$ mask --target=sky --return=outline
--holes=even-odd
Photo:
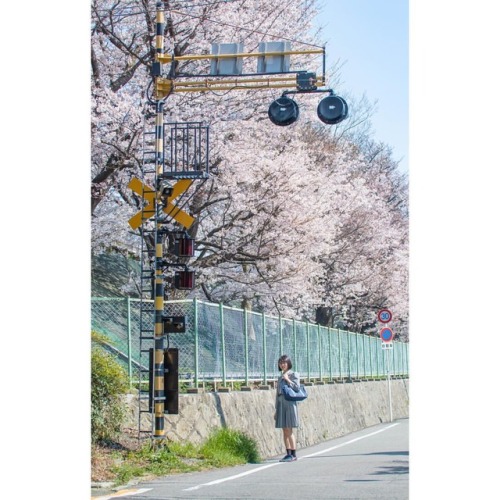
[[[326,43],[326,60],[327,68],[338,62],[341,66],[340,71],[340,87],[332,89],[342,97],[342,91],[347,91],[357,99],[365,94],[370,103],[377,101],[375,113],[371,119],[374,138],[387,144],[393,148],[393,159],[400,161],[399,165],[401,172],[408,172],[409,162],[409,100],[408,55],[409,15],[408,0],[320,0],[321,13],[317,18],[316,25],[323,28],[322,38]]]

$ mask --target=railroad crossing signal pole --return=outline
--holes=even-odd
[[[164,267],[177,264],[168,264],[163,257],[163,246],[165,235],[174,233],[161,228],[167,219],[159,217],[165,214],[187,230],[193,224],[194,218],[173,204],[174,200],[190,187],[194,179],[208,178],[208,127],[207,137],[205,173],[187,165],[179,170],[176,165],[170,165],[171,172],[165,172],[164,133],[164,103],[169,94],[184,92],[202,92],[220,90],[285,89],[277,110],[271,106],[268,114],[276,125],[288,125],[298,119],[298,108],[295,102],[290,116],[286,108],[291,100],[284,94],[329,92],[330,96],[322,100],[322,106],[318,108],[318,116],[326,124],[336,124],[347,117],[347,103],[330,89],[320,88],[325,86],[325,49],[293,51],[283,47],[282,42],[272,42],[273,46],[281,46],[281,50],[268,50],[270,43],[263,43],[259,53],[225,53],[233,44],[217,47],[217,54],[205,55],[166,56],[164,52],[165,20],[163,2],[157,1],[156,6],[156,50],[151,72],[154,83],[154,94],[150,102],[154,103],[156,112],[155,129],[155,185],[151,187],[134,177],[128,187],[143,197],[143,209],[128,221],[132,229],[136,229],[148,219],[154,218],[154,241],[155,245],[153,294],[154,302],[154,348],[149,351],[151,356],[150,375],[150,412],[154,411],[153,437],[160,439],[165,439],[165,407],[174,408],[172,412],[177,413],[175,406],[166,401],[167,391],[165,385],[165,357],[167,355],[170,374],[177,376],[176,364],[179,352],[174,348],[170,353],[165,351],[166,335],[174,331],[185,331],[184,317],[164,317]],[[314,54],[323,56],[323,75],[301,70],[289,71],[289,60],[290,55]],[[211,60],[211,75],[175,75],[175,63],[182,60]],[[193,288],[194,272],[187,270],[181,273],[174,286],[180,289],[189,289]],[[190,141],[189,134],[195,129],[198,143],[201,139],[202,124],[197,123],[195,128],[191,123],[184,129],[174,124],[186,143]],[[241,58],[258,57],[257,73],[243,74]],[[162,65],[172,63],[167,79],[162,77]],[[235,60],[235,73],[221,68],[231,66]],[[201,163],[201,145],[197,162]],[[178,180],[174,185],[170,185],[169,180]],[[175,140],[175,133],[170,138],[172,144]],[[196,81],[185,81],[195,77]],[[193,256],[188,253],[182,256]]]

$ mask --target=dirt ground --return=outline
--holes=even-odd
[[[104,482],[113,481],[116,476],[112,471],[113,466],[117,465],[122,461],[121,457],[129,451],[137,450],[141,444],[137,437],[137,430],[127,429],[124,428],[116,440],[105,445],[101,444],[92,444],[91,449],[91,482]]]

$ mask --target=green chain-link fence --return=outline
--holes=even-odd
[[[391,350],[382,350],[382,341],[376,337],[320,326],[316,324],[281,318],[216,304],[195,300],[165,301],[165,315],[186,316],[186,332],[168,335],[168,345],[179,349],[179,376],[197,386],[203,383],[240,381],[246,384],[256,381],[265,383],[277,378],[277,360],[281,354],[288,354],[292,359],[294,370],[298,371],[303,380],[330,380],[336,378],[370,378],[387,376],[388,368],[391,375],[409,376],[408,343],[394,342]],[[128,298],[99,298],[91,299],[92,329],[106,336],[109,340],[109,348],[126,367],[131,381],[137,380],[141,361],[140,352],[140,300]],[[151,304],[151,312],[142,319],[152,322],[148,327],[153,328],[153,300]]]

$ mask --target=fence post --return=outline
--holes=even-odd
[[[372,351],[373,337],[370,336],[369,339],[369,348],[370,366],[370,378],[374,379],[373,378],[373,353]]]
[[[248,347],[249,349],[248,340],[248,327],[247,308],[243,309],[243,320],[244,332],[245,354],[245,385],[248,386],[249,384],[249,356]]]
[[[295,319],[292,320],[293,338],[293,356],[294,362],[297,362],[297,347],[296,328],[296,323]]]
[[[400,367],[401,365],[400,371],[401,375],[404,375],[404,367],[403,360],[404,362],[403,355],[403,350],[404,348],[402,343],[400,346]]]
[[[348,367],[347,374],[349,381],[351,378],[351,333],[348,331],[346,331],[347,337],[348,342],[347,343],[348,350],[347,355],[347,363]]]
[[[403,375],[404,375],[404,365],[403,361],[404,361],[403,355],[403,351],[404,347],[402,343],[401,343],[399,352],[400,366],[400,374]]]
[[[395,376],[399,375],[400,365],[400,347],[399,343],[395,342],[393,350],[396,352],[394,352],[393,365],[393,373],[391,373]]]
[[[405,343],[405,351],[406,369],[406,375],[410,376],[409,375],[409,354],[408,352],[409,348],[409,344],[407,343]]]
[[[280,355],[283,354],[283,342],[282,325],[282,321],[281,314],[280,312],[278,317],[279,323],[278,325],[279,329],[279,341],[280,351]]]
[[[127,330],[128,352],[128,365],[129,385],[129,389],[133,388],[132,387],[132,350],[131,327],[131,314],[130,301],[130,297],[126,297],[127,311]]]
[[[380,348],[378,340],[376,342],[376,362],[377,378],[381,377],[380,376],[379,359],[379,354]]]
[[[198,389],[199,379],[199,335],[198,312],[198,299],[194,297],[193,301],[194,315],[194,348],[195,346],[194,353],[194,368],[195,372],[194,377],[195,388]]]
[[[391,359],[392,367],[392,375],[396,376],[397,375],[396,372],[396,349],[393,348],[392,351],[392,361]],[[396,342],[393,343],[396,344]],[[394,346],[395,348],[395,345]]]
[[[225,346],[224,323],[224,317],[223,306],[222,302],[219,303],[220,319],[221,342],[222,352],[222,381],[224,388],[226,384],[226,361],[225,357],[226,355],[225,350]]]
[[[359,370],[360,372],[359,365],[359,360],[360,356],[358,344],[358,334],[356,331],[355,336],[355,347],[356,355],[356,376],[358,380],[360,377]]]
[[[400,371],[401,375],[404,375],[404,362],[403,351],[404,347],[402,343],[401,342],[400,349],[400,363],[401,369],[400,367],[401,373]]]
[[[341,335],[340,328],[337,328],[338,339],[339,347],[339,378],[342,379],[342,348]]]
[[[310,382],[310,336],[309,323],[310,322],[306,321],[306,340],[307,366],[308,382]]]
[[[406,375],[406,344],[403,344],[402,347],[402,369],[403,375]]]
[[[262,316],[262,325],[263,347],[263,368],[264,372],[263,381],[264,385],[267,385],[267,381],[266,360],[267,355],[266,340],[266,326],[265,315],[263,311]]]
[[[319,375],[320,383],[322,380],[322,354],[321,343],[320,326],[318,322],[317,326],[318,338],[318,348],[319,368]]]
[[[366,336],[364,333],[362,337],[363,339],[363,365],[364,371],[363,375],[366,380],[367,377],[367,360],[368,356],[367,355],[366,340]]]
[[[330,381],[332,380],[333,376],[332,357],[332,348],[331,333],[331,329],[329,325],[327,328],[328,341],[329,361],[329,365]]]

